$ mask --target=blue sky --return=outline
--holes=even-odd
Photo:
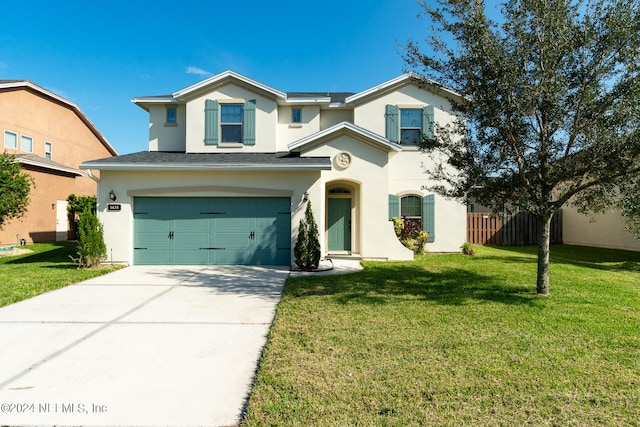
[[[427,21],[416,16],[422,11],[416,0],[405,0],[241,1],[179,1],[153,0],[2,2],[3,24],[0,28],[0,79],[27,79],[77,104],[121,155],[148,149],[148,113],[131,103],[132,97],[168,94],[229,69],[283,91],[360,91],[400,75],[403,71],[401,48],[409,39],[422,40],[427,36]]]

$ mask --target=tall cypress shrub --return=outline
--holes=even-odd
[[[315,221],[311,207],[310,200],[307,204],[304,218],[300,220],[297,240],[294,249],[295,262],[300,269],[304,271],[311,271],[317,269],[321,258],[321,253],[317,223]]]
[[[79,263],[81,267],[91,267],[98,266],[102,260],[106,258],[106,247],[103,236],[103,226],[99,221],[95,213],[88,210],[79,213],[78,232],[78,239],[77,250],[78,258],[74,260]]]

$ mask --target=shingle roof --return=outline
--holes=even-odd
[[[80,169],[117,170],[156,170],[160,169],[169,170],[181,169],[186,170],[240,170],[244,169],[261,170],[329,170],[331,166],[330,157],[301,157],[295,153],[282,152],[278,153],[200,153],[166,152],[143,151],[119,156],[84,162],[80,165]]]
[[[353,92],[287,92],[287,99],[290,100],[293,98],[319,98],[326,97],[330,98],[332,103],[344,103],[347,97],[356,94]]]

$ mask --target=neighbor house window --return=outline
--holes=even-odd
[[[242,142],[242,130],[243,108],[243,104],[221,104],[220,108],[221,110],[220,116],[221,142]]]
[[[301,114],[302,110],[301,108],[292,108],[292,113],[291,122],[295,124],[301,124],[302,122],[302,118]]]
[[[169,125],[173,125],[177,124],[177,111],[176,107],[167,107],[166,110],[166,124]]]
[[[8,131],[5,130],[4,135],[4,146],[7,148],[13,149],[17,149],[17,134],[12,132]]]
[[[21,137],[21,141],[20,146],[21,150],[25,152],[32,152],[33,150],[33,142],[32,138],[28,136],[22,135]]]
[[[422,116],[422,109],[400,109],[400,143],[403,145],[417,145],[421,142]]]
[[[44,149],[45,158],[51,160],[52,158],[52,143],[48,142],[45,142],[45,147],[44,145],[45,151]]]

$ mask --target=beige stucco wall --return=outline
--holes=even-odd
[[[292,142],[296,141],[319,131],[320,129],[320,108],[316,105],[308,105],[288,106],[278,106],[278,119],[277,136],[278,142],[277,151],[283,152],[288,151],[287,145]],[[291,123],[291,112],[292,108],[301,108],[301,112],[302,124],[297,124]]]
[[[221,172],[211,171],[149,172],[103,171],[99,187],[99,200],[98,204],[99,218],[104,225],[107,250],[110,261],[133,264],[133,217],[132,204],[135,196],[182,197],[291,197],[292,203],[292,251],[295,244],[294,238],[297,234],[298,223],[304,216],[305,206],[302,202],[303,194],[308,190],[319,228],[323,227],[322,216],[320,212],[322,187],[319,172]],[[110,202],[108,194],[112,189],[117,197],[116,203],[121,204],[121,211],[115,212],[107,211],[107,206]]]
[[[354,124],[376,133],[381,136],[385,137],[385,108],[386,104],[398,105],[402,108],[421,108],[427,105],[434,105],[435,113],[434,121],[444,125],[452,120],[450,102],[444,98],[424,90],[412,85],[406,85],[395,91],[381,94],[376,97],[366,99],[366,102],[361,103],[354,108]]]
[[[186,113],[188,117],[186,132],[186,152],[209,152],[275,152],[277,147],[276,142],[276,132],[278,117],[277,106],[275,100],[261,95],[234,84],[228,84],[206,93],[195,96],[186,103]],[[232,148],[226,147],[222,144],[214,145],[204,145],[205,119],[205,103],[206,99],[217,100],[235,100],[242,102],[252,99],[256,99],[256,144],[252,146],[245,146]]]
[[[414,148],[408,148],[402,152],[393,154],[389,163],[389,193],[397,196],[416,195],[423,197],[429,194],[434,194],[429,188],[437,183],[429,180],[425,172],[425,167],[431,163],[429,155]],[[435,238],[434,242],[427,244],[427,250],[431,252],[458,252],[466,239],[466,205],[456,200],[449,200],[435,193]]]
[[[562,209],[563,219],[563,243],[571,245],[577,245],[619,249],[636,251],[640,251],[640,240],[635,239],[632,233],[625,229],[625,220],[619,213],[612,211],[606,214],[588,215],[581,214],[574,208],[569,206]]]
[[[149,109],[149,151],[185,151],[186,147],[186,106],[172,104],[171,105],[152,105]],[[167,125],[166,120],[167,106],[176,107],[176,125]]]
[[[347,122],[354,123],[354,117],[352,109],[336,109],[331,108],[327,109],[323,109],[321,113],[320,130],[324,130],[330,127],[345,121]]]
[[[324,144],[304,152],[308,156],[327,156],[331,158],[333,167],[331,171],[322,171],[322,180],[325,185],[337,182],[351,183],[356,190],[353,204],[352,221],[356,226],[352,233],[352,251],[368,259],[381,259],[404,260],[413,259],[413,254],[400,243],[395,235],[392,224],[388,219],[388,191],[389,181],[388,152],[369,146],[344,135],[329,141]],[[345,169],[339,167],[335,161],[336,155],[344,152],[348,153],[352,160],[351,164]],[[326,212],[327,194],[324,194],[322,212]],[[326,227],[319,229],[324,231],[326,241]],[[326,225],[326,216],[323,221]]]
[[[20,147],[21,134],[33,138],[33,154],[44,158],[44,146],[46,141],[52,144],[51,160],[77,170],[82,162],[108,157],[112,155],[90,128],[83,122],[73,110],[64,104],[28,90],[0,90],[0,150],[16,154],[26,153]],[[97,184],[84,171],[82,176],[73,176],[26,166],[24,168],[34,177],[35,182],[28,213],[22,220],[11,221],[0,230],[0,244],[16,242],[16,234],[19,233],[30,242],[55,240],[56,218],[56,210],[50,206],[58,200],[65,200],[70,194],[83,195],[96,195]],[[18,140],[18,150],[4,148],[4,130],[16,133]]]

